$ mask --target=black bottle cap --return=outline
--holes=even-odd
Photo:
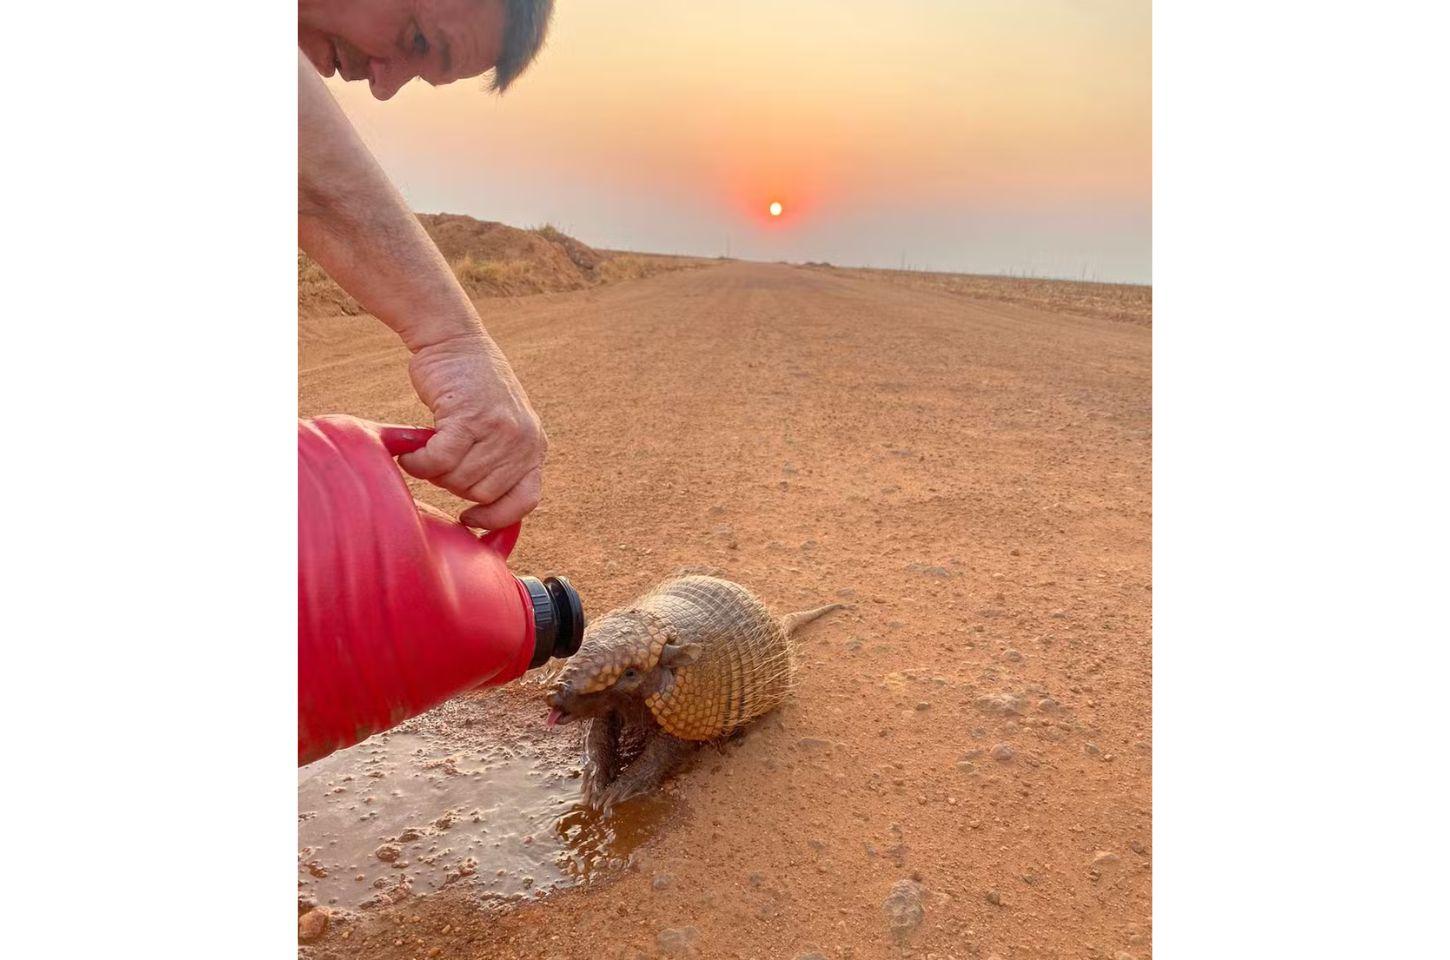
[[[543,580],[533,577],[519,577],[519,581],[528,593],[533,610],[535,646],[530,668],[541,666],[552,657],[566,658],[577,651],[582,641],[585,619],[581,599],[565,577],[549,577]]]

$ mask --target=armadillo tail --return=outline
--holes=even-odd
[[[787,614],[781,618],[781,627],[787,635],[793,634],[797,629],[821,617],[840,609],[844,609],[847,605],[840,603],[833,603],[810,610]]]

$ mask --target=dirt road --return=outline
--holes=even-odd
[[[795,702],[723,750],[706,753],[674,784],[664,817],[614,881],[550,894],[500,912],[485,912],[468,889],[449,889],[335,924],[308,952],[346,957],[800,957],[1145,957],[1151,954],[1150,327],[1069,316],[817,269],[730,263],[575,293],[478,302],[486,324],[505,349],[544,419],[552,443],[544,506],[529,520],[513,566],[521,572],[568,573],[595,614],[629,598],[684,564],[716,564],[782,612],[844,598],[853,608],[802,633],[802,686]],[[305,322],[301,334],[301,413],[345,412],[382,420],[428,422],[407,384],[403,350],[373,319],[341,317]],[[922,920],[906,909],[898,946],[882,904],[899,880],[919,882]],[[419,496],[448,509],[454,500],[420,485]]]

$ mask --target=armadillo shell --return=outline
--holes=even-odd
[[[703,741],[721,737],[779,705],[791,692],[795,669],[791,640],[759,600],[740,585],[707,576],[690,576],[667,582],[634,605],[652,613],[668,624],[680,643],[698,643],[703,650],[694,664],[674,670],[674,684],[649,696],[645,702],[664,731],[686,740]]]

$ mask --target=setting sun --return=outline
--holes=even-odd
[[[773,201],[769,206],[769,212],[772,217],[779,217],[783,211],[783,205],[778,201]]]

